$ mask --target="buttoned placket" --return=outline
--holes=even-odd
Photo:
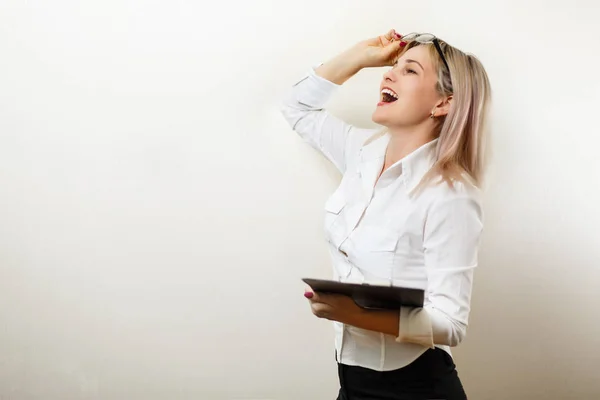
[[[376,193],[378,186],[386,186],[392,183],[386,181],[393,179],[387,176],[399,168],[399,177],[405,185],[408,171],[403,165],[401,161],[394,164],[385,171],[381,172],[384,162],[385,156],[383,155],[371,160],[364,160],[362,148],[359,153],[359,158],[360,162],[356,168],[356,173],[363,189],[364,201],[361,206],[352,211],[355,213],[350,218],[352,228],[345,233],[344,238],[340,243],[338,250],[344,257],[346,262],[350,264],[350,271],[347,276],[352,275],[352,269],[356,268],[349,260],[348,254],[341,249],[346,241],[358,226],[362,220]],[[336,358],[341,364],[344,345],[344,341],[346,329],[346,325],[342,324],[339,355],[336,350]],[[380,333],[380,366],[382,369],[385,362],[385,335]],[[378,167],[365,171],[360,168],[365,166],[365,161],[371,161],[372,165]],[[380,160],[376,165],[375,160]],[[365,177],[365,173],[371,173]],[[364,279],[360,283],[364,283]]]

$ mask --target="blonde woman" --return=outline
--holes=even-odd
[[[385,34],[359,43],[309,72],[293,86],[283,105],[282,112],[293,129],[331,162],[343,175],[340,185],[325,204],[325,231],[336,280],[423,288],[426,294],[424,308],[403,307],[397,311],[361,309],[350,297],[305,291],[312,311],[318,317],[332,320],[335,328],[335,352],[340,383],[339,399],[466,399],[449,348],[459,344],[465,336],[469,316],[473,277],[482,227],[482,211],[479,188],[483,174],[483,130],[490,93],[488,78],[482,64],[474,56],[466,54],[432,35],[415,33],[402,36],[392,30]],[[371,118],[384,130],[364,129],[349,125],[326,111],[324,105],[337,88],[362,69],[391,66],[384,75],[379,90],[381,94]]]

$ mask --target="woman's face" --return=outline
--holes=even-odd
[[[389,128],[407,127],[419,125],[430,117],[431,113],[442,101],[443,97],[437,90],[438,73],[434,68],[434,64],[430,54],[428,46],[418,45],[403,53],[391,70],[385,73],[380,88],[381,94],[380,101],[372,116],[374,122]],[[440,117],[440,112],[435,115]]]

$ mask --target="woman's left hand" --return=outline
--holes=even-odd
[[[340,322],[350,324],[358,318],[362,312],[362,308],[357,305],[351,297],[343,295],[318,293],[309,288],[307,288],[304,295],[309,301],[313,314],[318,317]]]

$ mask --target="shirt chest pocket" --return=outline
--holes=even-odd
[[[387,281],[392,279],[398,244],[398,233],[384,227],[373,226],[361,227],[360,231],[353,240],[355,248],[356,259],[354,260],[355,264],[363,273],[366,281]]]
[[[326,202],[325,205],[324,226],[328,240],[337,247],[340,245],[344,237],[343,211],[346,206],[346,200],[340,191],[336,191]]]

